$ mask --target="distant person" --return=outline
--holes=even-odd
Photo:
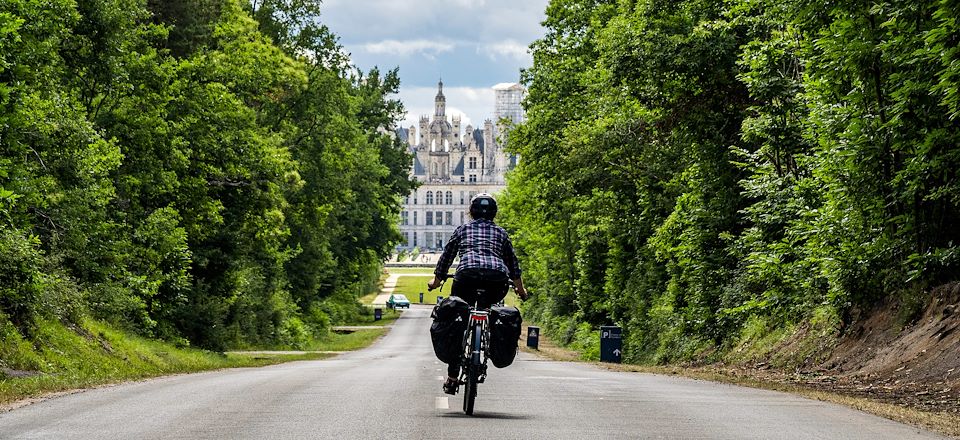
[[[493,221],[497,213],[497,204],[495,199],[487,193],[479,193],[471,199],[469,211],[472,220],[455,229],[445,247],[436,265],[435,276],[428,284],[428,289],[432,290],[440,286],[455,258],[459,255],[460,261],[453,279],[451,296],[458,296],[471,305],[476,303],[478,308],[487,308],[503,300],[509,289],[508,280],[513,280],[515,291],[522,300],[527,298],[527,293],[523,285],[519,264],[507,232]],[[460,368],[459,361],[448,364],[448,376],[443,386],[443,391],[448,394],[456,394]],[[478,288],[485,291],[481,297],[478,293]]]

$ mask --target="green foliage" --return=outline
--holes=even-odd
[[[9,229],[0,229],[0,319],[7,319],[23,333],[29,333],[32,329],[33,321],[42,306],[41,299],[41,273],[40,269],[41,257],[36,239],[31,239]]]
[[[547,10],[546,35],[531,45],[535,64],[523,74],[529,90],[526,106],[528,120],[510,135],[510,148],[524,158],[510,177],[502,220],[512,231],[534,298],[525,308],[558,341],[575,344],[582,325],[620,324],[625,327],[625,359],[649,362],[719,358],[732,349],[753,355],[803,331],[782,363],[801,362],[861,310],[902,292],[916,292],[960,275],[958,163],[956,9],[949,1],[833,2],[746,0],[621,1],[553,0]]]
[[[38,318],[78,322],[87,314],[138,334],[214,349],[250,346],[302,347],[327,334],[331,321],[350,320],[364,312],[356,298],[376,288],[380,264],[400,237],[395,226],[400,197],[412,188],[406,168],[409,161],[403,143],[387,133],[403,112],[399,102],[391,98],[399,86],[397,71],[361,73],[349,65],[335,38],[319,21],[317,2],[243,2],[235,0],[93,0],[41,2],[14,0],[0,4],[0,245],[3,274],[0,286],[0,316],[29,341]]]

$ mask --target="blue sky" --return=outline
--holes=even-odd
[[[464,126],[471,122],[476,127],[493,114],[493,85],[502,82],[518,82],[520,68],[529,67],[532,62],[527,46],[544,33],[540,25],[548,0],[324,0],[321,9],[321,21],[340,37],[340,42],[355,64],[364,70],[377,65],[383,70],[399,66],[401,79],[400,97],[409,111],[402,126],[414,125],[421,114],[432,114],[438,78],[442,75],[447,103],[447,114],[462,113]]]

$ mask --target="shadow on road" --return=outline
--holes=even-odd
[[[527,415],[495,412],[483,412],[475,411],[473,415],[469,416],[461,412],[453,412],[441,414],[441,417],[452,418],[467,418],[490,419],[515,420],[531,420],[533,417]]]

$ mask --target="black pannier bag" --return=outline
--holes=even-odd
[[[496,368],[503,368],[511,365],[515,358],[518,348],[518,341],[521,334],[522,318],[520,312],[516,307],[502,306],[491,307],[490,318],[490,329],[491,337],[489,353],[489,359]]]
[[[457,359],[461,354],[463,338],[468,325],[470,305],[460,297],[452,296],[442,300],[440,304],[435,306],[431,315],[433,319],[430,330],[434,351],[439,360],[448,364]]]

